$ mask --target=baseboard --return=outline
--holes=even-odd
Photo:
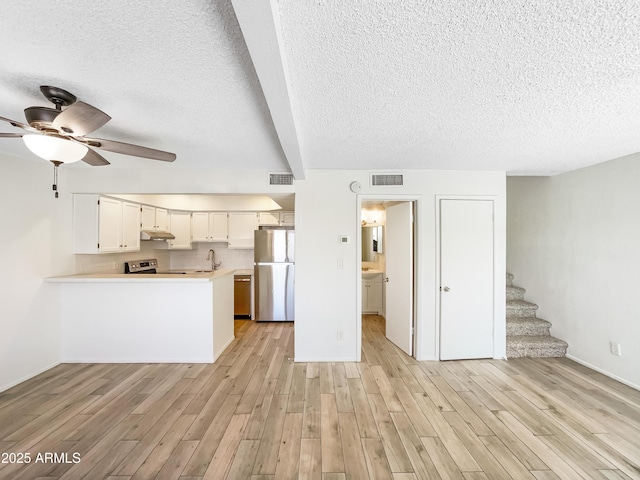
[[[622,378],[605,370],[595,366],[576,357],[567,353],[566,357],[578,363],[602,374],[613,379],[630,387],[640,391],[640,385],[637,385]]]
[[[224,352],[229,345],[235,340],[235,336],[231,336],[229,339],[220,350],[218,354],[214,356],[214,363]]]
[[[434,357],[416,357],[415,360],[420,362],[425,361],[438,361],[440,360]]]
[[[357,362],[356,356],[352,357],[328,357],[330,358],[324,357],[319,358],[307,357],[295,357],[293,362],[300,363],[316,363],[339,362]]]
[[[34,373],[25,376],[15,381],[3,386],[0,386],[0,393],[5,391],[24,382],[53,368],[59,365],[64,362],[57,362],[46,367]]]
[[[110,364],[108,363],[119,364],[127,363],[134,364],[159,364],[163,363],[174,364],[213,364],[212,357],[204,358],[193,358],[189,359],[181,358],[175,358],[159,357],[157,358],[146,358],[143,360],[136,358],[111,358],[107,359],[103,358],[66,358],[60,363],[81,364]]]

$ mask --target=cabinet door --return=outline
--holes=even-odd
[[[275,212],[276,213],[268,212],[259,212],[258,215],[258,224],[262,226],[278,226],[280,223],[280,217],[279,213]]]
[[[156,225],[155,221],[156,219],[156,211],[155,207],[143,205],[141,208],[141,229],[147,231],[156,230]]]
[[[99,202],[99,249],[101,253],[119,252],[122,251],[122,202],[114,199],[104,197],[100,197]]]
[[[242,212],[244,213],[229,213],[228,222],[228,247],[231,249],[253,249],[254,245],[254,232],[256,228],[257,218],[255,213]]]
[[[211,241],[218,242],[227,242],[228,238],[228,217],[227,213],[219,212],[209,213],[209,230]]]
[[[170,231],[175,237],[175,239],[169,241],[171,249],[191,249],[191,214],[184,212],[170,212]]]
[[[368,305],[369,311],[382,312],[382,302],[383,294],[382,296],[383,284],[381,283],[368,283]]]
[[[155,208],[155,228],[157,231],[161,231],[165,232],[169,231],[169,218],[167,209]]]
[[[211,241],[210,239],[209,224],[209,213],[205,212],[194,212],[192,215],[192,242],[207,242]]]
[[[123,251],[140,251],[140,205],[126,202],[122,202],[122,239]]]
[[[362,284],[362,312],[367,312],[369,311],[368,300],[368,284],[364,282]]]
[[[295,216],[294,212],[281,212],[280,215],[280,225],[285,226],[294,226],[295,222]]]

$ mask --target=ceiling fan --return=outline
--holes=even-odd
[[[86,136],[106,124],[112,118],[100,110],[86,103],[77,100],[76,96],[60,88],[51,86],[41,86],[40,90],[47,99],[54,104],[55,108],[37,106],[29,107],[24,110],[27,124],[0,116],[1,120],[26,131],[28,133],[0,133],[0,138],[22,138],[28,148],[36,155],[52,162],[55,166],[80,160],[92,166],[110,165],[108,161],[93,149],[99,149],[127,155],[162,161],[171,162],[176,159],[176,155],[172,153],[131,144]]]

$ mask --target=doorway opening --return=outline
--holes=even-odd
[[[361,297],[358,302],[359,322],[358,360],[371,346],[367,341],[367,328],[373,328],[380,332],[403,352],[412,357],[416,357],[416,345],[415,336],[417,319],[416,314],[416,248],[417,238],[416,219],[417,200],[398,196],[385,196],[383,197],[362,197],[359,212],[358,259]]]

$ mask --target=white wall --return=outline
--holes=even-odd
[[[495,254],[496,262],[495,295],[495,357],[503,357],[505,352],[504,314],[505,306],[505,172],[450,172],[404,171],[405,185],[401,187],[369,187],[369,171],[348,171],[308,170],[306,180],[296,183],[296,304],[295,361],[354,361],[357,357],[357,337],[358,333],[357,302],[361,295],[358,280],[361,274],[357,256],[357,233],[360,226],[358,197],[348,189],[351,181],[359,181],[362,186],[360,195],[369,197],[377,195],[414,195],[418,197],[417,227],[420,235],[420,243],[417,247],[418,276],[417,283],[419,302],[416,356],[419,360],[437,359],[436,337],[437,321],[436,307],[437,293],[436,262],[436,195],[490,195],[495,197]],[[350,235],[351,243],[345,245],[339,243],[339,235]],[[344,330],[344,340],[337,340],[337,329]],[[337,258],[343,259],[344,269],[337,269]]]
[[[418,332],[418,359],[435,359],[436,295],[435,259],[435,196],[439,194],[464,195],[493,195],[496,199],[496,283],[496,318],[503,321],[496,324],[496,352],[504,354],[504,238],[505,177],[503,172],[447,172],[405,171],[405,187],[369,187],[369,171],[308,171],[306,180],[296,181],[294,186],[267,186],[267,172],[248,171],[242,172],[171,168],[154,170],[139,169],[93,168],[82,165],[61,168],[60,199],[54,200],[50,188],[52,173],[50,166],[37,160],[15,160],[3,158],[3,183],[0,195],[7,207],[3,214],[4,226],[13,234],[0,240],[5,276],[1,281],[2,291],[0,351],[0,391],[60,361],[60,334],[57,297],[42,281],[44,277],[74,273],[75,267],[84,268],[93,263],[107,270],[113,259],[79,259],[71,254],[71,192],[90,193],[296,193],[296,321],[295,338],[296,360],[354,360],[357,356],[357,300],[362,295],[357,285],[361,267],[357,262],[356,238],[359,218],[357,197],[349,189],[350,182],[357,179],[363,186],[362,194],[414,194],[420,197],[419,227],[422,231],[422,241],[418,248],[420,309],[418,315],[422,322]],[[341,246],[337,240],[341,234],[350,234],[353,243]],[[336,341],[336,328],[344,329],[344,340]],[[336,269],[336,258],[344,258],[344,270]]]
[[[42,278],[70,273],[73,269],[70,253],[71,198],[66,194],[55,200],[51,187],[53,175],[52,165],[38,159],[17,159],[3,155],[0,159],[2,170],[0,186],[0,203],[2,207],[2,234],[0,238],[0,262],[4,272],[0,279],[0,392],[59,363],[60,359],[60,330],[58,297],[53,286],[44,283]]]
[[[640,320],[637,299],[640,279],[640,153],[553,177],[508,177],[507,268],[515,277],[514,283],[527,289],[525,298],[539,305],[538,316],[552,322],[551,334],[568,342],[569,357],[636,387],[640,386],[640,351],[637,346],[640,335]],[[610,340],[622,345],[622,357],[614,356],[609,351]]]
[[[435,253],[435,195],[490,195],[495,197],[496,261],[495,296],[495,357],[505,356],[504,314],[505,230],[505,172],[453,172],[404,171],[406,184],[402,187],[369,187],[369,171],[307,170],[305,180],[295,181],[293,186],[267,186],[267,171],[225,171],[174,168],[151,170],[135,169],[120,170],[116,169],[75,168],[69,171],[69,189],[74,192],[97,193],[183,193],[251,194],[295,193],[296,236],[296,311],[295,348],[297,361],[314,360],[353,360],[357,358],[357,302],[361,294],[359,288],[360,266],[357,262],[356,242],[359,217],[357,197],[349,189],[349,184],[356,179],[363,185],[361,195],[384,194],[416,195],[420,197],[419,228],[423,230],[422,244],[418,246],[420,308],[417,353],[418,359],[436,359],[436,296]],[[340,234],[351,234],[352,242],[348,245],[339,245],[338,240]],[[343,258],[345,268],[339,271],[336,267],[337,258]],[[344,330],[344,340],[336,341],[337,328]]]

